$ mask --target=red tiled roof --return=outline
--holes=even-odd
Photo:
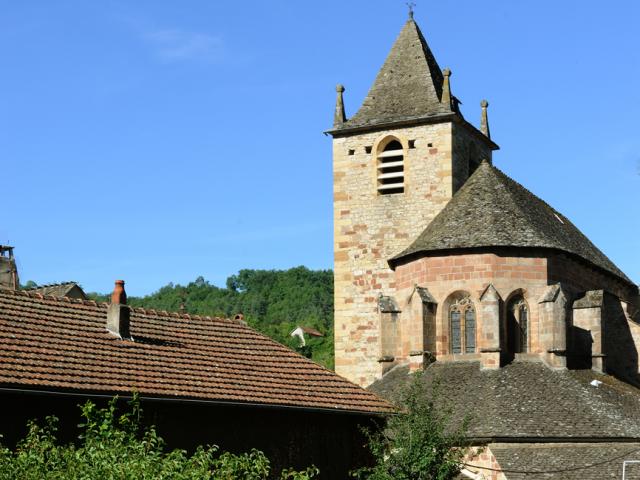
[[[14,387],[116,394],[125,394],[135,390],[143,396],[178,398],[225,402],[234,402],[315,409],[326,409],[374,413],[388,412],[390,404],[321,366],[305,358],[239,322],[225,319],[154,311],[137,308],[131,308],[131,334],[134,340],[121,340],[106,330],[107,304],[21,292],[0,291],[0,387]]]
[[[303,326],[301,327],[300,327],[304,333],[306,333],[312,336],[320,337],[324,337],[324,334],[315,329],[311,327],[307,327]]]

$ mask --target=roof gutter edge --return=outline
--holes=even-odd
[[[416,117],[393,121],[388,121],[372,124],[341,128],[328,130],[323,132],[326,135],[331,135],[334,137],[338,137],[352,133],[382,130],[387,129],[391,127],[395,128],[434,123],[440,123],[445,121],[454,120],[459,116],[455,113],[446,113],[427,116]]]
[[[439,123],[446,121],[453,121],[460,124],[469,130],[477,137],[487,143],[492,150],[499,150],[500,146],[481,132],[472,124],[455,112],[450,113],[442,113],[433,115],[409,118],[392,121],[386,121],[372,124],[341,128],[335,128],[322,132],[326,135],[331,135],[335,138],[348,134],[361,132],[372,131],[387,129],[391,127],[395,128],[420,125],[426,124]]]
[[[151,396],[140,394],[139,398],[147,401],[199,405],[212,405],[242,407],[254,407],[275,410],[293,410],[314,413],[328,413],[376,417],[381,417],[393,412],[377,412],[362,410],[337,409],[317,407],[306,407],[283,405],[273,405],[254,402],[223,401],[219,400],[209,400],[185,398],[176,398],[156,396]],[[48,395],[77,397],[92,398],[112,398],[116,396],[122,399],[129,400],[133,398],[133,394],[128,394],[124,395],[116,393],[108,394],[108,393],[64,391],[52,390],[29,389],[0,386],[0,392],[23,394]]]
[[[554,437],[512,437],[488,436],[486,437],[470,437],[466,440],[471,444],[506,443],[530,443],[534,444],[545,443],[636,443],[640,442],[640,437]]]

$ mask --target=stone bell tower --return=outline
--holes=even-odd
[[[394,275],[386,261],[405,249],[446,204],[483,159],[491,161],[492,151],[499,148],[490,138],[487,117],[487,102],[483,100],[480,130],[466,121],[459,110],[457,98],[451,94],[450,69],[441,70],[411,12],[359,110],[353,117],[346,119],[343,101],[344,86],[338,85],[333,129],[328,132],[333,136],[335,311],[335,353],[337,373],[365,387],[382,375],[384,344],[394,332],[382,332],[382,315],[398,315],[395,293]]]

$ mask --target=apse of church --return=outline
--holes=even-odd
[[[463,117],[453,87],[453,72],[441,69],[413,18],[408,18],[360,109],[350,118],[345,115],[343,98],[346,88],[338,84],[333,130],[334,214],[335,330],[336,372],[366,387],[396,365],[409,364],[414,370],[434,361],[478,361],[481,368],[497,368],[515,360],[542,361],[553,369],[580,366],[638,376],[637,357],[609,352],[622,342],[633,352],[640,340],[640,328],[631,318],[637,314],[638,288],[564,216],[492,165],[492,152],[499,148],[489,136],[488,101],[480,101],[478,129]]]

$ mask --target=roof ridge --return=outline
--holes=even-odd
[[[38,285],[22,289],[26,291],[27,291],[39,289],[44,288],[60,286],[71,285],[79,285],[79,282],[71,281],[68,281],[64,282],[57,282]]]
[[[179,318],[189,320],[218,320],[236,324],[242,324],[240,321],[228,318],[216,316],[193,314],[173,311],[161,310],[143,307],[136,307],[127,305],[132,312],[148,316],[152,315],[157,317],[170,318]]]
[[[80,304],[90,306],[108,306],[108,302],[100,302],[90,299],[84,300],[86,299],[75,298],[64,296],[57,296],[50,294],[44,294],[35,291],[31,291],[31,289],[19,290],[0,289],[0,294],[10,294],[16,296],[23,296],[43,300],[51,300],[59,303],[61,302],[75,304]]]
[[[32,289],[16,290],[6,290],[0,289],[0,293],[8,293],[17,296],[24,296],[37,299],[54,301],[60,303],[67,303],[90,306],[103,307],[107,307],[111,304],[108,302],[101,302],[91,299],[86,300],[64,296],[57,296],[50,294],[44,294],[37,292]],[[243,325],[241,321],[229,318],[214,316],[184,313],[171,311],[126,305],[132,312],[147,315],[152,315],[157,317],[170,318],[176,318],[200,320],[215,320],[224,321],[229,323]]]

